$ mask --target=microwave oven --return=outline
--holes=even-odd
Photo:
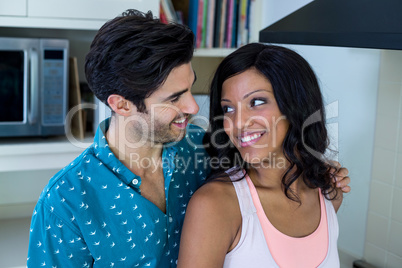
[[[68,78],[69,44],[68,40],[62,39],[18,38],[0,37],[0,137],[42,136],[65,135],[64,125],[68,107]]]

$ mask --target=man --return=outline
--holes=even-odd
[[[199,108],[191,94],[191,88],[196,78],[190,62],[193,54],[194,44],[194,35],[186,26],[172,24],[162,24],[149,13],[145,14],[134,10],[130,10],[122,15],[106,23],[99,31],[94,39],[86,59],[85,69],[88,83],[95,95],[112,109],[112,117],[100,124],[94,139],[94,143],[69,165],[55,175],[43,191],[33,213],[27,267],[48,266],[69,267],[176,267],[181,230],[187,203],[192,195],[204,181],[208,173],[208,158],[202,145],[203,130],[188,123],[189,116],[197,113]],[[344,177],[341,187],[348,187],[349,177]]]

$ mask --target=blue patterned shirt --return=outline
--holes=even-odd
[[[206,154],[202,144],[204,132],[201,128],[192,125],[188,125],[186,137],[176,144],[166,144],[163,149],[162,158],[165,182],[166,214],[150,201],[140,195],[141,178],[133,173],[116,158],[109,148],[104,134],[108,127],[110,120],[105,120],[99,127],[94,139],[94,143],[72,162],[53,177],[41,194],[32,216],[27,264],[28,267],[176,267],[182,225],[187,204],[192,195],[204,181],[208,172]]]

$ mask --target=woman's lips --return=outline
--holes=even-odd
[[[247,147],[252,145],[259,141],[264,134],[267,133],[264,131],[260,131],[262,132],[257,132],[242,134],[242,136],[237,139],[240,141],[240,146],[243,147]]]

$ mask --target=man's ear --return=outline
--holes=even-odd
[[[115,94],[113,94],[108,97],[107,101],[112,110],[116,113],[123,116],[128,116],[132,114],[134,108],[136,111],[136,107],[132,104],[132,102],[119,95]]]

